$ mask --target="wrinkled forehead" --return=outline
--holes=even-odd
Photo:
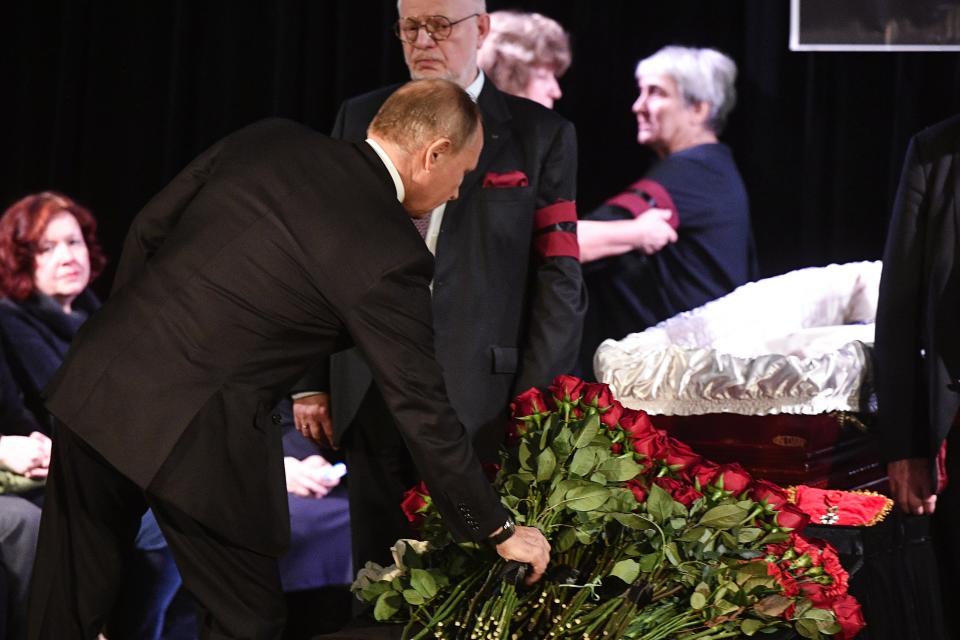
[[[442,15],[452,19],[458,19],[473,12],[482,12],[484,3],[477,0],[398,0],[398,12],[401,17],[407,17],[433,15]]]

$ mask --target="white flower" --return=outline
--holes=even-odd
[[[425,541],[410,539],[399,539],[391,548],[391,553],[397,567],[403,571],[407,570],[403,560],[408,546],[417,556],[422,555],[429,550],[429,542]]]
[[[351,587],[351,592],[357,592],[361,591],[372,583],[380,581],[391,581],[398,576],[403,574],[403,570],[394,564],[387,567],[383,567],[377,563],[368,561],[363,568],[358,571],[357,576]]]

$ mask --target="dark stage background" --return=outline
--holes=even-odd
[[[3,90],[0,158],[0,205],[5,207],[26,192],[56,188],[82,201],[99,217],[104,247],[115,262],[128,224],[139,208],[193,156],[225,133],[262,117],[280,114],[328,131],[342,99],[406,77],[400,46],[389,28],[396,15],[394,0],[124,1],[63,0],[6,3],[0,25],[0,70]],[[638,59],[669,43],[710,45],[728,52],[739,65],[739,102],[724,138],[734,150],[750,193],[762,269],[766,276],[802,266],[880,257],[889,211],[909,135],[960,110],[960,58],[954,53],[792,53],[787,50],[789,5],[785,0],[670,0],[533,0],[508,3],[489,0],[489,7],[537,10],[557,18],[573,34],[574,64],[561,83],[565,94],[557,109],[576,124],[580,138],[579,209],[585,212],[638,177],[653,158],[635,143],[633,67]]]

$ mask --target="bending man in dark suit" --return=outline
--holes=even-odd
[[[451,401],[483,460],[494,460],[506,426],[506,411],[512,396],[532,386],[546,386],[556,375],[568,372],[575,363],[586,302],[578,258],[575,205],[576,139],[572,124],[534,102],[502,93],[479,71],[476,55],[490,27],[483,0],[400,0],[396,31],[412,78],[444,78],[454,81],[475,97],[483,114],[486,140],[477,168],[464,180],[460,200],[435,210],[421,232],[437,261],[432,287],[436,350]],[[328,386],[332,395],[295,396],[294,417],[300,429],[323,422],[333,440],[341,440],[347,456],[355,567],[368,560],[388,562],[390,545],[398,538],[413,536],[399,506],[404,492],[417,482],[416,474],[402,443],[394,436],[393,419],[363,360],[354,352],[333,357]],[[333,130],[334,137],[360,141],[369,122],[393,88],[385,88],[350,100],[342,105]],[[323,373],[296,386],[302,392],[327,390]]]
[[[960,536],[960,443],[956,427],[960,402],[960,214],[960,115],[918,133],[910,143],[889,227],[884,256],[878,306],[875,345],[880,434],[893,498],[904,512],[918,515],[933,514],[933,536],[938,558],[945,616],[952,638],[960,635],[960,591],[956,582],[960,571],[960,555],[956,543]]]
[[[386,102],[371,125],[368,142],[350,143],[333,140],[290,122],[275,119],[254,125],[224,139],[194,161],[138,215],[128,236],[111,299],[82,330],[49,390],[49,409],[58,421],[28,618],[30,639],[87,640],[96,637],[112,599],[142,512],[151,506],[173,551],[185,583],[202,606],[203,638],[280,638],[285,613],[276,559],[290,536],[280,434],[272,407],[315,359],[353,342],[365,353],[398,426],[452,531],[461,539],[478,540],[500,532],[508,518],[484,476],[447,397],[433,350],[429,290],[433,261],[409,220],[456,196],[463,176],[476,165],[483,135],[477,108],[465,93],[450,82],[432,81],[407,85]],[[517,527],[519,533],[496,547],[501,555],[532,563],[538,578],[550,549],[538,530]]]

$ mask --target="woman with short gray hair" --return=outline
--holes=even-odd
[[[583,371],[591,371],[594,351],[603,339],[619,339],[722,296],[757,276],[747,193],[730,149],[717,139],[735,102],[736,65],[729,57],[713,49],[669,46],[640,61],[635,71],[640,95],[631,107],[638,125],[637,142],[654,150],[660,159],[641,179],[586,216],[578,224],[578,237],[584,269],[590,302],[580,351]]]

